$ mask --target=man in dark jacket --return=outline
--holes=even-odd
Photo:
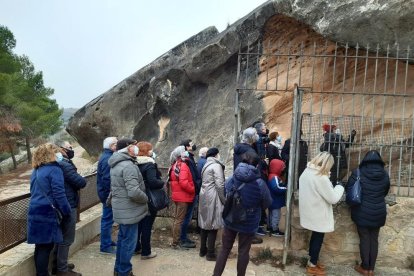
[[[63,172],[66,197],[71,207],[71,215],[63,220],[61,224],[63,239],[63,243],[56,244],[54,254],[53,271],[56,267],[56,275],[61,276],[66,275],[79,276],[82,274],[72,271],[74,264],[68,264],[68,257],[70,245],[74,242],[76,230],[77,212],[78,200],[79,202],[78,191],[86,186],[86,181],[77,171],[76,167],[71,160],[74,156],[74,151],[70,143],[66,141],[63,142],[58,142],[57,144],[60,148],[61,155],[57,156],[59,165]]]
[[[234,164],[233,165],[233,171],[234,171],[242,160],[242,155],[246,153],[247,152],[255,152],[253,145],[259,138],[259,137],[255,128],[251,127],[249,127],[243,131],[241,142],[242,143],[237,143],[234,147],[233,160]]]
[[[101,155],[98,163],[97,174],[97,188],[98,196],[102,204],[103,204],[101,222],[100,247],[100,252],[106,254],[104,253],[115,254],[117,249],[114,247],[116,243],[112,241],[112,234],[113,218],[112,207],[106,203],[107,200],[110,193],[110,168],[108,164],[109,159],[116,150],[117,137],[106,137],[103,142],[103,151]]]
[[[197,208],[198,200],[198,196],[201,186],[201,177],[198,172],[196,163],[194,159],[194,152],[197,148],[195,144],[193,143],[191,139],[186,139],[181,142],[180,145],[184,146],[186,150],[189,154],[189,162],[187,162],[188,167],[189,166],[191,173],[195,186],[195,190],[196,192],[193,203],[188,205],[188,206],[184,221],[182,224],[180,238],[181,242],[181,246],[187,248],[195,248],[196,246],[195,242],[188,238],[187,231],[193,215],[194,208]]]
[[[297,180],[298,180],[300,176],[306,168],[307,164],[308,148],[307,142],[302,139],[302,130],[299,142],[299,156],[298,171],[298,175]],[[288,181],[288,179],[289,161],[290,157],[290,148],[291,138],[290,138],[285,141],[285,142],[281,152],[281,156],[286,165],[285,173],[286,171],[285,180],[286,184]]]

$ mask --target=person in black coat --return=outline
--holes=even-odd
[[[138,155],[136,160],[144,181],[146,189],[155,190],[164,188],[164,182],[161,178],[161,174],[155,161],[153,157],[153,151],[152,144],[146,141],[142,141],[137,144],[139,151]],[[149,207],[149,212],[147,216],[138,223],[138,236],[137,243],[135,249],[136,254],[141,254],[141,259],[144,260],[156,257],[158,255],[154,252],[151,252],[151,233],[152,227],[156,217],[157,211],[153,210]]]
[[[390,181],[389,176],[384,167],[384,163],[378,151],[371,149],[365,156],[359,166],[361,190],[361,204],[356,206],[351,206],[351,217],[356,225],[360,239],[360,248],[361,264],[355,267],[355,270],[364,275],[373,275],[373,273],[378,252],[378,238],[380,227],[385,226],[386,217],[387,213],[386,208],[385,197],[388,193],[390,188]],[[346,187],[347,192],[351,190],[357,179],[357,170],[354,169]]]
[[[298,174],[298,179],[305,169],[306,169],[308,160],[307,161],[308,155],[308,146],[307,142],[302,139],[302,129],[300,133],[301,135],[299,142],[299,153]],[[290,157],[290,148],[291,138],[290,138],[285,141],[285,142],[283,147],[281,151],[281,156],[286,165],[285,174],[286,172],[285,179],[286,184],[288,180],[289,161]]]

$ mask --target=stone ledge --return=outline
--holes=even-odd
[[[23,243],[1,254],[0,255],[0,276],[35,276],[34,260],[33,259],[34,245],[25,243]],[[81,213],[80,217],[81,221],[77,223],[75,240],[70,249],[69,255],[71,255],[80,250],[84,246],[89,244],[100,232],[101,205],[100,204]]]

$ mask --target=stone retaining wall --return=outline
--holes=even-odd
[[[407,267],[409,264],[407,257],[414,255],[414,222],[413,218],[414,214],[414,198],[404,198],[400,197],[396,198],[397,204],[390,206],[387,205],[388,214],[386,224],[380,231],[379,240],[379,253],[377,261],[378,265],[382,266],[401,267],[399,268]],[[326,234],[321,253],[321,261],[328,264],[339,264],[348,263],[359,260],[359,238],[357,233],[355,224],[351,220],[349,208],[343,201],[334,207],[335,227],[335,232]],[[302,228],[299,222],[299,217],[298,202],[296,201],[294,205],[292,224],[292,230],[291,249],[293,254],[299,256],[307,256],[308,243],[310,236],[310,231]]]

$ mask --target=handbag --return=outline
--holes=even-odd
[[[38,185],[38,186],[42,193],[46,198],[49,202],[50,205],[54,211],[58,225],[60,225],[62,223],[63,219],[63,215],[61,211],[55,207],[51,200],[50,199],[40,185]],[[38,175],[36,170],[36,175],[35,184],[37,181]]]
[[[146,192],[148,199],[148,204],[150,211],[155,212],[162,210],[169,206],[170,200],[164,188],[160,188],[162,189],[157,189],[153,190],[149,189],[145,189],[148,191]]]
[[[357,178],[354,184],[351,188],[347,190],[346,197],[346,201],[349,206],[357,206],[361,204],[361,188],[360,175],[360,171],[358,167],[357,172]]]

